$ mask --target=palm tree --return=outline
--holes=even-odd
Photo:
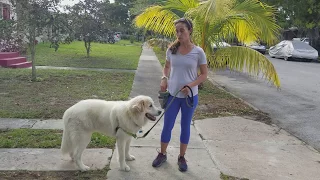
[[[194,43],[203,48],[207,56],[209,66],[214,69],[228,67],[232,70],[242,71],[246,71],[251,75],[257,76],[261,75],[267,80],[272,82],[276,87],[280,88],[280,81],[273,65],[265,56],[252,49],[241,46],[235,46],[223,48],[219,48],[215,52],[212,47],[213,43],[218,45],[222,41],[231,41],[235,39],[241,43],[245,43],[255,41],[261,41],[270,45],[276,41],[279,34],[280,27],[276,24],[274,16],[276,12],[274,8],[257,0],[210,0],[203,2],[196,0],[168,0],[162,5],[152,6],[146,9],[135,18],[134,22],[137,27],[144,28],[168,37],[173,38],[175,34],[175,30],[173,24],[173,20],[183,17],[187,17],[193,20],[194,26],[192,38]]]

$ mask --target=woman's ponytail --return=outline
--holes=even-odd
[[[178,39],[176,39],[171,45],[169,48],[170,51],[171,49],[172,54],[176,54],[178,50],[178,48],[180,45],[180,43]]]

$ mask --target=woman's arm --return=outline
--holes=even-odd
[[[166,62],[163,69],[163,75],[161,79],[160,87],[162,92],[166,91],[167,89],[167,83],[168,77],[170,73],[170,62],[166,60]]]
[[[201,65],[200,66],[200,74],[196,80],[188,84],[189,87],[193,87],[198,85],[202,82],[204,82],[207,78],[208,71],[207,64],[203,64]]]
[[[168,77],[170,72],[170,61],[167,61],[167,59],[163,69],[163,75],[164,77]]]
[[[187,85],[191,88],[198,85],[202,82],[206,80],[207,78],[208,71],[207,64],[203,64],[201,65],[200,66],[200,74],[196,80],[188,84]],[[187,87],[184,88],[180,91],[187,96],[189,93],[189,88],[185,88]]]

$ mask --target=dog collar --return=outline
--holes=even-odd
[[[117,133],[118,129],[121,129],[123,131],[127,134],[131,136],[136,139],[137,137],[137,135],[129,132],[120,127],[116,127],[116,131]]]

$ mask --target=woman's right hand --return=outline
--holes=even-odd
[[[160,88],[162,92],[165,92],[167,89],[167,79],[162,79],[160,84]]]

